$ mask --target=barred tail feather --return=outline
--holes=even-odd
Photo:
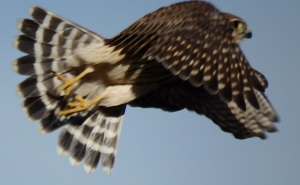
[[[18,73],[25,75],[29,75],[30,77],[24,80],[17,88],[17,94],[22,97],[27,98],[23,104],[30,119],[35,120],[49,116],[49,112],[56,112],[63,107],[57,102],[62,100],[58,97],[63,94],[57,94],[57,89],[64,83],[54,76],[53,72],[67,78],[73,78],[79,73],[81,69],[72,69],[66,65],[66,61],[73,56],[74,50],[92,43],[104,44],[104,38],[87,29],[82,27],[63,18],[39,7],[34,6],[29,9],[29,14],[32,16],[33,20],[27,19],[19,19],[17,26],[23,34],[16,37],[16,41],[14,43],[14,47],[28,54],[13,62],[13,69]],[[75,84],[72,93],[77,93],[79,94],[87,88],[81,84]]]
[[[67,20],[64,18],[40,7],[34,6],[29,9],[29,13],[34,19],[37,22],[45,28],[48,28],[57,32],[61,32],[61,35],[65,35],[68,39],[68,36],[73,39],[73,38],[77,38],[77,40],[80,40],[81,36],[87,34],[91,37],[89,38],[102,42],[104,38],[95,33],[77,24]]]
[[[57,73],[64,73],[62,72],[69,70],[67,69],[63,59],[41,58],[34,57],[30,55],[28,55],[21,57],[13,62],[13,70],[22,75],[41,75],[50,73],[54,71]]]
[[[91,44],[96,44],[98,47],[104,45],[105,38],[87,29],[44,9],[34,6],[29,9],[29,13],[33,19],[19,19],[17,26],[22,33],[22,35],[17,36],[14,45],[17,49],[27,54],[13,62],[13,68],[18,74],[30,76],[18,85],[17,91],[18,95],[25,98],[23,105],[26,113],[30,120],[40,120],[39,129],[40,133],[49,133],[63,126],[58,143],[58,153],[65,155],[70,155],[70,161],[72,165],[76,165],[83,161],[86,172],[93,172],[101,159],[103,169],[108,172],[112,170],[122,123],[122,119],[126,105],[108,108],[93,106],[89,110],[64,116],[59,116],[58,112],[65,109],[68,102],[72,101],[75,95],[80,95],[89,98],[96,96],[104,87],[90,83],[77,82],[72,85],[72,89],[69,96],[64,96],[63,92],[58,93],[58,89],[65,83],[56,77],[54,73],[71,80],[85,68],[80,66],[76,67],[68,65],[68,62],[73,63],[75,50],[83,48]]]
[[[28,54],[29,55],[17,59],[13,64],[13,69],[20,74],[29,75],[34,75],[46,74],[53,71],[53,72],[62,73],[69,70],[65,64],[65,61],[73,55],[75,50],[86,46],[92,43],[96,43],[103,46],[105,40],[102,36],[98,35],[93,32],[48,11],[38,7],[30,7],[29,12],[34,20],[26,19],[20,19],[17,26],[23,34],[16,37],[16,40],[13,45],[20,50]]]
[[[101,159],[102,168],[105,172],[110,173],[112,169],[114,164],[114,160],[117,150],[117,146],[122,124],[123,114],[124,114],[126,105],[121,105],[121,106],[106,108],[102,107],[96,112],[91,115],[84,121],[82,125],[68,125],[64,127],[59,137],[57,150],[60,155],[70,155],[70,161],[72,165],[77,165],[83,162],[85,170],[89,173],[93,173]],[[72,120],[75,122],[77,120]]]

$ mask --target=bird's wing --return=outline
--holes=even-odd
[[[190,82],[193,86],[198,87],[203,85],[208,92],[220,95],[225,101],[230,102],[232,99],[242,110],[246,110],[245,98],[254,107],[259,109],[259,104],[255,95],[254,89],[264,93],[264,88],[252,69],[239,46],[232,37],[232,28],[222,13],[209,3],[200,1],[199,2],[191,1],[177,4],[167,7],[158,10],[145,16],[108,41],[107,44],[114,46],[127,56],[141,55],[141,57],[150,60],[155,60],[160,63],[174,75],[179,76],[182,80]]]
[[[276,131],[274,123],[278,121],[278,117],[274,109],[264,93],[254,90],[259,101],[260,109],[258,110],[254,108],[250,105],[246,103],[246,111],[240,110],[234,102],[225,103],[219,96],[209,94],[202,86],[197,88],[188,83],[179,81],[177,82],[171,83],[156,90],[142,97],[137,99],[130,103],[131,106],[137,106],[147,108],[159,108],[168,111],[177,111],[183,109],[187,109],[195,112],[199,114],[204,115],[209,118],[223,130],[223,131],[232,133],[237,139],[244,139],[256,136],[263,139],[266,138],[265,132],[272,132]]]

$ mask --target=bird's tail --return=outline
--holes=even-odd
[[[66,125],[63,129],[61,133],[59,138],[57,150],[60,155],[70,155],[70,161],[72,165],[77,165],[83,162],[85,170],[89,173],[93,172],[96,168],[101,158],[102,167],[105,172],[110,173],[113,167],[117,150],[118,141],[120,134],[123,116],[125,109],[125,104],[120,106],[107,108],[101,108],[96,112],[92,113],[86,117],[77,117],[70,119],[70,124]],[[82,124],[77,125],[77,122]]]
[[[75,67],[71,67],[66,63],[71,60],[76,50],[91,44],[104,45],[104,38],[87,29],[69,21],[53,13],[39,7],[31,7],[28,12],[33,19],[20,19],[17,26],[23,34],[16,37],[14,47],[27,54],[13,62],[13,70],[18,73],[29,77],[19,84],[17,91],[18,95],[25,99],[23,105],[26,113],[31,120],[40,120],[40,124],[39,128],[42,133],[48,133],[62,126],[64,126],[59,142],[59,153],[70,153],[72,163],[75,164],[83,160],[87,171],[90,172],[94,170],[100,158],[102,159],[102,165],[106,171],[110,171],[112,168],[122,121],[122,117],[124,113],[126,105],[108,108],[102,107],[94,107],[88,110],[68,115],[60,115],[59,112],[64,109],[71,100],[78,94],[88,96],[93,96],[93,92],[97,92],[101,87],[85,83],[76,82],[67,96],[64,92],[59,92],[59,88],[64,84],[63,78],[70,79],[76,77],[82,70],[82,66]]]

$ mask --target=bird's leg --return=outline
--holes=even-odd
[[[90,101],[86,101],[82,96],[77,95],[76,97],[75,95],[75,101],[71,102],[68,103],[68,106],[72,108],[64,110],[63,110],[59,112],[58,111],[58,115],[65,115],[75,113],[81,111],[87,110],[89,107],[95,103],[99,102],[102,98],[102,96],[99,96]]]
[[[60,80],[64,82],[64,83],[57,91],[58,94],[62,92],[63,91],[65,91],[65,96],[68,96],[69,95],[72,88],[71,88],[73,84],[82,78],[89,73],[93,72],[95,70],[91,67],[87,67],[84,71],[82,71],[79,75],[74,78],[70,79],[64,77],[56,73],[53,74]]]

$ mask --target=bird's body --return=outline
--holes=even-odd
[[[113,166],[124,113],[127,105],[148,108],[158,108],[168,111],[176,111],[187,109],[206,116],[219,126],[222,130],[232,133],[236,138],[243,139],[255,136],[265,138],[264,131],[270,132],[275,131],[274,123],[278,121],[277,115],[264,93],[267,86],[267,81],[263,75],[251,67],[239,46],[240,39],[251,37],[251,33],[244,21],[233,15],[221,12],[209,3],[201,1],[190,1],[176,4],[159,9],[143,17],[112,38],[107,39],[97,34],[48,11],[38,7],[31,7],[29,12],[33,19],[21,19],[17,27],[25,34],[17,37],[15,47],[28,54],[14,61],[14,68],[17,73],[31,76],[19,85],[18,94],[25,98],[24,105],[29,117],[34,120],[40,120],[40,132],[47,133],[63,126],[58,145],[59,154],[70,154],[71,164],[77,164],[83,161],[86,170],[90,172],[95,169],[100,159],[104,170],[109,172]]]

